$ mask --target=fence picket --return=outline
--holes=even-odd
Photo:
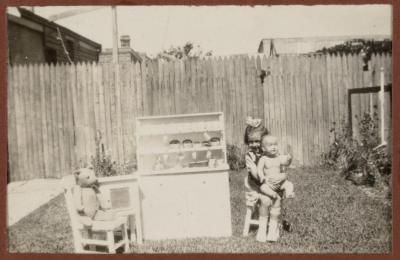
[[[308,137],[309,127],[308,123],[307,100],[307,94],[306,89],[307,91],[306,83],[307,85],[306,78],[306,72],[305,74],[307,64],[306,63],[306,59],[303,55],[303,57],[299,57],[300,72],[299,77],[299,87],[300,93],[299,97],[301,101],[301,113],[298,119],[300,123],[302,129],[302,133],[300,137],[301,138],[303,159],[304,165],[308,165],[310,164],[309,155],[309,146]]]
[[[77,167],[74,149],[74,131],[73,112],[72,89],[75,84],[75,72],[73,69],[75,68],[74,64],[66,67],[67,80],[66,85],[66,100],[67,100],[65,109],[67,114],[66,124],[67,138],[66,142],[68,143],[68,148],[69,164],[67,169],[69,171],[62,174],[66,175],[70,174],[73,169]]]
[[[8,144],[7,149],[8,153],[9,171],[9,178],[10,182],[18,180],[20,173],[18,165],[18,143],[16,129],[17,131],[17,119],[16,121],[17,113],[17,109],[15,101],[15,90],[14,86],[15,84],[13,74],[13,70],[9,65],[7,71],[8,72],[7,87],[7,93],[8,97],[7,102],[7,118],[8,122],[7,126],[8,126],[7,132]]]
[[[40,73],[40,68],[38,64],[34,64],[33,68],[34,76],[35,100],[34,98],[35,105],[34,110],[35,112],[36,136],[38,159],[38,163],[40,175],[43,179],[46,173],[45,170],[45,162],[44,153],[43,138],[42,131],[43,133],[42,122],[43,115],[42,110],[42,103],[44,102],[42,98],[42,87]]]
[[[65,89],[66,89],[66,68],[64,64],[58,65],[59,69],[60,76],[60,80],[57,84],[57,88],[59,88],[59,104],[58,102],[59,110],[59,143],[61,155],[61,159],[60,166],[61,170],[58,177],[63,177],[64,173],[68,172],[67,168],[67,164],[69,164],[68,159],[67,153],[68,145],[66,145],[66,139],[67,135],[66,130],[66,109],[65,107],[67,100],[65,97],[67,97]]]
[[[73,132],[73,153],[74,163],[73,167],[76,168],[80,167],[79,163],[80,157],[79,150],[80,146],[79,127],[79,121],[78,114],[80,114],[80,112],[78,102],[78,94],[79,96],[78,87],[79,83],[78,82],[79,69],[78,65],[72,65],[71,68],[70,72],[71,78],[71,85],[68,87],[70,88],[72,113],[71,112],[73,128],[72,130]]]
[[[45,120],[45,127],[46,131],[43,134],[44,145],[47,147],[48,155],[48,161],[46,161],[47,169],[45,177],[52,177],[54,172],[54,164],[53,159],[54,153],[53,144],[53,140],[52,133],[53,135],[52,126],[52,106],[51,83],[51,71],[49,65],[45,64],[43,67],[44,93],[44,101],[45,116],[43,117]]]

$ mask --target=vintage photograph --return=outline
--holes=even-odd
[[[392,251],[392,5],[375,5],[163,6],[9,6],[6,13],[8,46],[7,69],[8,156],[7,179],[7,210],[8,252],[13,253],[96,253],[122,254],[189,253],[369,253],[386,254]]]

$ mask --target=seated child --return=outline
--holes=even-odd
[[[246,163],[246,167],[248,171],[248,183],[251,189],[252,190],[257,193],[260,192],[259,188],[261,185],[257,171],[257,164],[262,155],[262,152],[260,146],[261,141],[261,137],[269,133],[267,129],[261,124],[261,119],[255,119],[248,117],[246,121],[247,125],[245,132],[244,138],[244,142],[247,146],[247,151],[245,157]],[[257,200],[257,196],[250,196],[255,194],[248,193],[246,196],[254,197],[255,200]]]
[[[259,160],[257,166],[259,177],[262,184],[260,190],[265,194],[273,199],[277,199],[280,193],[284,192],[286,198],[294,198],[294,188],[293,183],[287,180],[287,175],[285,172],[281,171],[281,167],[290,165],[292,158],[291,154],[285,155],[280,155],[278,150],[277,143],[277,137],[270,135],[263,135],[261,139],[261,147],[263,152],[263,156]]]

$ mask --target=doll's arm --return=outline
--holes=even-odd
[[[73,196],[75,207],[78,212],[82,212],[84,209],[82,202],[82,189],[79,185],[75,185],[73,189]]]

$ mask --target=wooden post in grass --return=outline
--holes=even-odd
[[[385,142],[385,135],[384,137],[385,131],[385,123],[384,110],[385,106],[384,91],[384,69],[385,68],[381,67],[380,72],[380,91],[379,95],[380,99],[380,112],[381,134],[381,144],[384,144]]]

